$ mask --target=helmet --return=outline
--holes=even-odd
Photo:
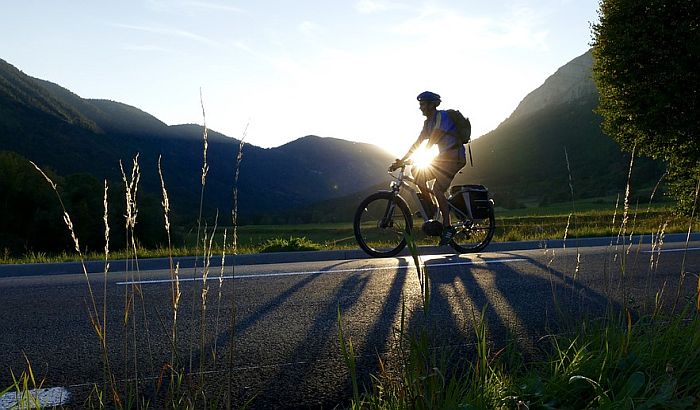
[[[429,91],[427,91],[420,93],[417,97],[418,102],[419,101],[428,101],[438,102],[442,101],[440,95]]]

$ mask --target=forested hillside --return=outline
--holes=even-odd
[[[624,191],[631,155],[623,153],[615,142],[602,132],[600,125],[602,120],[595,110],[598,103],[598,94],[592,79],[592,56],[589,52],[570,62],[555,73],[540,87],[524,98],[513,114],[496,129],[471,142],[475,167],[466,166],[457,182],[479,182],[488,186],[501,205],[516,207],[525,200],[543,203],[560,202],[571,199],[569,180],[570,174],[575,197],[584,198],[604,196]],[[663,172],[663,164],[642,158],[636,158],[632,181],[637,191],[647,189],[654,186]]]
[[[145,191],[156,194],[161,191],[156,169],[158,157],[162,156],[163,169],[175,211],[183,215],[196,213],[198,208],[203,151],[203,127],[194,125],[168,126],[149,114],[130,106],[113,101],[84,99],[53,83],[28,77],[9,64],[0,61],[0,144],[3,150],[16,152],[40,165],[52,168],[62,175],[85,173],[115,182],[121,181],[120,161],[129,169],[133,157],[138,153],[143,175],[142,180]],[[239,184],[241,216],[246,219],[268,211],[301,207],[318,201],[346,195],[378,183],[391,156],[375,146],[328,138],[307,136],[278,148],[265,149],[245,144]],[[228,214],[232,205],[233,180],[239,141],[208,129],[208,148],[207,157],[209,169],[206,190],[206,205],[210,214],[216,209]]]

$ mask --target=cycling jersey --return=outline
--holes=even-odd
[[[458,150],[456,157],[466,161],[466,152],[464,146],[456,135],[457,130],[456,126],[446,111],[442,110],[437,110],[435,116],[431,119],[426,119],[421,134],[421,138],[429,140],[429,144],[433,144],[437,145],[441,156],[445,155],[454,154],[448,152],[454,150]]]

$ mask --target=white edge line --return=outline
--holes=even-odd
[[[380,267],[351,269],[331,270],[288,272],[268,273],[249,275],[240,275],[210,276],[208,280],[250,279],[289,276],[316,275],[334,273],[364,272],[367,271],[390,270],[403,270],[412,269],[414,266],[406,265],[404,266],[398,266]],[[528,260],[523,258],[514,258],[510,259],[504,259],[460,262],[450,262],[426,265],[429,267],[441,267],[452,266],[475,265],[482,265],[500,263],[520,262]],[[176,281],[173,279],[156,279],[154,280],[128,281],[115,282],[118,285],[135,285],[152,284],[171,283]],[[178,282],[186,282],[203,281],[203,278],[186,278],[178,279]]]
[[[692,248],[687,248],[669,249],[653,250],[649,250],[641,251],[644,253],[668,253],[679,252],[692,251],[696,251],[700,250],[700,247],[694,247]]]

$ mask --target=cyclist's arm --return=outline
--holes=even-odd
[[[421,134],[416,141],[409,149],[407,153],[401,158],[401,161],[404,161],[410,157],[413,153],[423,142],[427,138],[423,136],[422,132]]]

